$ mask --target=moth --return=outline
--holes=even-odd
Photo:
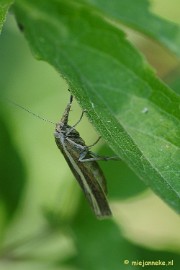
[[[71,94],[70,100],[64,111],[63,115],[61,119],[56,125],[54,135],[56,143],[58,147],[62,153],[70,168],[75,178],[79,184],[81,188],[93,211],[98,218],[105,218],[111,216],[112,214],[106,197],[107,193],[106,180],[102,171],[97,162],[97,160],[120,160],[116,157],[105,157],[99,156],[90,151],[90,148],[98,142],[100,138],[91,146],[86,146],[85,142],[80,136],[79,132],[75,128],[76,126],[81,120],[85,111],[83,111],[79,120],[75,125],[71,126],[68,124],[68,120],[71,107],[72,105],[73,97]],[[55,123],[36,114],[27,109],[11,100],[6,98],[6,101],[24,110],[38,118],[52,124],[56,124]]]
[[[70,95],[70,101],[67,106],[60,121],[56,125],[55,131],[54,135],[56,143],[58,147],[62,153],[70,168],[75,178],[78,182],[81,188],[93,211],[98,218],[103,218],[111,216],[111,212],[106,196],[107,192],[106,181],[103,173],[96,160],[104,159],[105,160],[112,159],[114,158],[102,157],[96,155],[90,151],[90,147],[94,145],[86,146],[84,140],[80,136],[79,132],[75,128],[76,126],[81,120],[85,111],[83,111],[81,116],[78,122],[74,126],[70,126],[68,123],[69,114],[74,96]]]

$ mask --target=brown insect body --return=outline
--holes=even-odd
[[[60,121],[56,126],[56,129],[54,134],[56,143],[58,147],[61,151],[65,158],[71,170],[82,189],[93,210],[97,217],[103,218],[111,215],[111,211],[108,204],[106,197],[106,182],[103,173],[98,164],[95,160],[88,160],[94,158],[83,140],[75,129],[75,128],[68,125],[68,116],[70,111],[72,100],[72,95],[71,100],[67,106],[63,115]],[[83,159],[87,160],[86,163],[79,159],[84,152]]]

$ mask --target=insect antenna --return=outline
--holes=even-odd
[[[54,122],[47,119],[33,112],[19,104],[7,98],[5,98],[6,101],[15,106],[23,110],[36,117],[37,118],[38,118],[46,122],[48,122],[54,125],[56,124]]]

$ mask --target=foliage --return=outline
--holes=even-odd
[[[118,199],[129,197],[149,187],[172,208],[178,213],[180,209],[180,203],[179,194],[180,188],[178,180],[179,172],[179,96],[158,77],[143,55],[129,41],[123,29],[122,24],[140,32],[160,43],[172,53],[179,56],[180,36],[180,26],[152,14],[149,10],[149,2],[142,0],[105,1],[97,0],[50,0],[15,0],[12,9],[20,29],[26,38],[35,57],[52,65],[65,79],[69,88],[83,109],[86,109],[89,120],[115,153],[132,169],[125,184],[124,194],[119,190],[121,169],[125,176],[127,168],[125,163],[112,165],[117,168],[106,169],[106,165],[102,165],[109,178],[113,178],[113,172],[117,171],[113,183],[109,183],[110,197]],[[173,253],[146,250],[126,240],[114,220],[102,221],[95,220],[85,204],[81,203],[77,212],[74,211],[72,215],[59,218],[58,207],[52,211],[46,211],[46,217],[48,221],[48,227],[39,244],[40,250],[45,245],[47,238],[52,239],[55,233],[60,239],[64,234],[73,239],[77,251],[71,254],[62,260],[49,254],[49,262],[53,269],[59,269],[64,261],[64,267],[70,266],[82,269],[133,269],[132,265],[127,266],[123,262],[126,258],[131,261],[138,255],[138,259],[152,260],[156,258],[164,260],[177,259]],[[6,181],[1,177],[0,188],[3,211],[7,213],[5,220],[9,220],[13,217],[21,199],[25,182],[25,173],[18,152],[11,139],[11,135],[4,123],[2,114],[2,132],[0,137],[2,170],[1,175],[6,175]],[[0,4],[0,29],[1,31],[8,9],[13,2],[3,0]],[[19,255],[18,259],[31,258],[36,258],[31,245],[27,253]],[[16,258],[13,248],[9,247],[8,252],[2,252],[2,257]],[[28,260],[26,265],[17,264],[17,270],[30,265]],[[44,269],[45,254],[40,265]],[[40,269],[37,260],[33,267]],[[7,169],[6,165],[10,166],[10,170]],[[138,180],[144,181],[145,185]],[[13,178],[11,174],[13,169]]]
[[[52,64],[63,76],[67,81],[72,92],[77,98],[82,107],[88,111],[88,116],[103,138],[108,142],[111,147],[133,170],[137,175],[171,206],[178,211],[179,207],[178,182],[178,163],[177,159],[179,139],[178,133],[179,127],[179,97],[160,81],[156,77],[154,73],[146,61],[126,39],[124,33],[117,27],[104,20],[100,14],[92,11],[92,7],[79,1],[56,1],[52,2],[46,1],[17,1],[15,12],[19,23],[23,26],[25,34],[36,57]]]

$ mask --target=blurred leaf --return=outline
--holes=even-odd
[[[6,213],[3,215],[8,219],[3,222],[10,221],[13,216],[18,208],[23,192],[25,184],[25,169],[20,156],[17,149],[13,142],[13,130],[8,130],[8,118],[5,112],[0,111],[0,124],[1,128],[0,137],[0,187],[0,202],[3,207],[2,207]],[[10,30],[11,29],[6,28],[6,33],[4,30],[1,36],[0,45],[0,67],[1,71],[0,82],[0,90],[1,94],[0,99],[0,108],[2,108],[4,104],[3,105],[5,95],[8,91],[9,86],[13,80],[14,70],[17,70],[18,56],[14,52],[18,46],[19,49],[20,44],[19,40],[16,34]],[[13,50],[12,47],[12,42],[13,44]],[[21,52],[22,55],[22,49]]]
[[[179,51],[180,43],[180,26],[172,22],[166,20],[157,16],[150,12],[149,8],[150,4],[149,0],[120,0],[122,1],[116,0],[111,1],[105,0],[81,0],[81,2],[90,3],[92,7],[96,8],[110,18],[116,20],[116,23],[121,23],[141,32],[146,35],[154,39],[159,42],[164,46],[174,53],[180,56],[180,49]]]
[[[72,254],[72,250],[65,241],[64,234],[59,230],[52,230],[52,228],[46,227],[41,226],[40,230],[32,235],[28,235],[28,231],[26,237],[22,238],[22,234],[19,239],[12,243],[9,243],[9,245],[5,245],[4,249],[1,250],[0,255],[1,260],[0,263],[0,269],[1,269],[1,265],[5,266],[2,269],[10,269],[14,266],[12,269],[60,269],[56,268],[56,264],[63,258],[67,258],[69,254]]]
[[[137,256],[139,261],[143,261],[143,260],[148,262],[150,261],[159,263],[161,262],[165,262],[165,266],[163,266],[163,267],[167,267],[165,268],[173,270],[179,269],[180,265],[179,254],[171,252],[164,251],[152,250],[147,248],[139,247],[137,246],[136,252],[136,256]],[[158,266],[162,268],[162,266],[162,265],[156,265],[154,266],[148,266],[148,268],[153,269],[157,269]],[[169,262],[169,266],[168,264]],[[134,267],[133,268],[134,270]]]
[[[74,270],[72,269],[62,268],[60,269],[58,265],[58,267],[52,264],[52,265],[46,262],[33,261],[30,259],[28,259],[24,261],[23,260],[21,261],[10,262],[8,261],[0,262],[0,269],[7,270]]]
[[[6,125],[6,121],[0,115],[0,124],[1,128],[0,137],[0,166],[0,202],[6,210],[6,215],[8,219],[11,219],[15,213],[17,209],[21,199],[25,182],[25,176],[24,167],[21,160],[19,155],[13,144],[11,137],[13,134],[9,132],[9,131]]]
[[[172,88],[176,93],[180,95],[180,66],[179,66],[173,70],[168,74],[167,75],[164,79],[166,83],[168,83],[169,86],[172,87]]]
[[[134,269],[135,266],[131,264],[133,260],[134,261],[157,261],[159,260],[168,262],[174,260],[174,265],[170,268],[174,270],[178,269],[178,265],[180,265],[177,255],[173,253],[167,252],[152,251],[146,248],[141,247],[131,243],[124,238],[120,230],[111,218],[111,220],[104,220],[100,221],[94,218],[93,214],[88,211],[90,211],[86,204],[81,200],[79,211],[76,216],[73,223],[71,224],[72,232],[72,236],[73,234],[77,251],[77,255],[68,260],[63,263],[66,265],[70,265],[80,270],[82,269],[91,270],[117,269],[126,270]],[[151,268],[157,269],[157,266],[151,266]],[[127,259],[129,262],[128,264],[124,263]]]
[[[122,235],[118,226],[114,223],[113,219],[105,220],[97,220],[94,216],[89,208],[85,202],[81,200],[79,210],[71,226],[74,237],[75,244],[77,251],[77,255],[66,261],[65,263],[69,265],[75,266],[79,269],[93,270],[112,269],[125,269],[122,262],[126,257],[127,253],[129,257],[133,256],[133,251],[129,245],[127,245],[126,240],[122,238]]]
[[[171,83],[171,87],[180,95],[180,77],[176,77],[176,79]]]
[[[160,81],[156,77],[144,59],[126,40],[122,31],[108,23],[101,17],[85,6],[73,1],[51,1],[43,0],[35,1],[19,0],[15,6],[15,12],[18,20],[25,28],[25,33],[36,57],[52,64],[66,79],[70,86],[71,90],[87,113],[96,128],[113,149],[133,170],[136,174],[173,208],[179,211],[179,185],[178,174],[179,166],[178,162],[179,128],[179,97]]]
[[[0,33],[1,33],[3,25],[5,21],[8,10],[11,5],[14,1],[15,0],[1,0],[0,5]]]
[[[8,20],[4,29],[1,34],[0,41],[0,89],[1,97],[6,95],[10,86],[11,86],[14,77],[17,78],[17,72],[15,72],[15,70],[17,71],[20,66],[23,66],[23,62],[25,57],[24,51],[25,50],[19,47],[22,47],[22,41],[14,30],[13,32],[10,26],[11,22]],[[19,57],[18,50],[21,50],[21,57]],[[13,48],[12,46],[13,43]]]

